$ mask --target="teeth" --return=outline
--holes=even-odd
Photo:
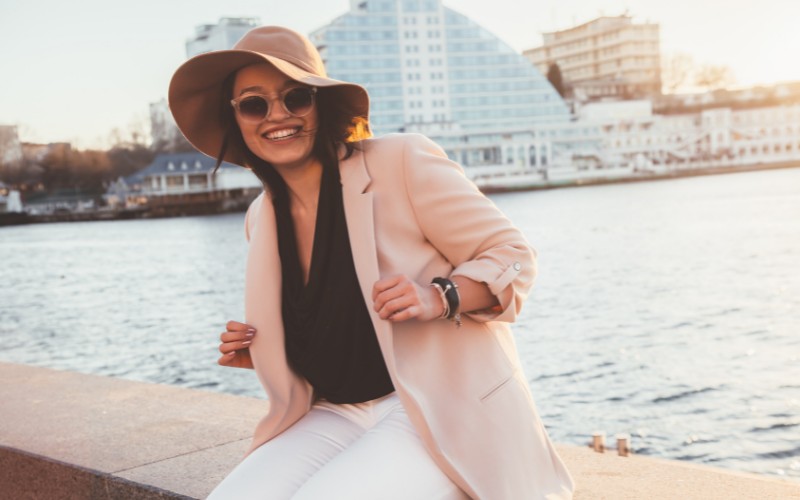
[[[285,138],[294,135],[299,132],[299,128],[290,128],[288,129],[283,129],[274,131],[264,134],[264,138],[265,137],[271,140],[277,140]]]

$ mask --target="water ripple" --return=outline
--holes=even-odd
[[[670,402],[709,392],[717,391],[720,389],[717,387],[705,387],[700,389],[695,389],[674,394],[666,396],[658,397],[652,400],[653,403],[657,403]]]
[[[800,426],[800,421],[795,422],[777,423],[767,427],[755,427],[749,430],[749,432],[764,432],[783,429],[791,428]]]
[[[534,381],[539,381],[554,378],[571,377],[583,373],[583,370],[575,370],[567,372],[554,374],[543,374],[532,380]]]
[[[766,452],[757,454],[758,458],[771,459],[780,459],[791,458],[800,456],[800,445],[798,447],[786,450]]]

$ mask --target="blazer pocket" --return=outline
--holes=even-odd
[[[484,403],[488,401],[510,383],[514,379],[514,375],[513,373],[506,378],[502,380],[487,391],[480,397],[480,402]]]

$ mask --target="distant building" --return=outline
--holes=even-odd
[[[254,188],[261,189],[262,185],[258,178],[248,170],[239,166],[224,162],[215,175],[213,171],[216,160],[200,153],[193,152],[158,155],[150,165],[124,180],[129,186],[138,186],[141,193],[147,195],[162,195],[191,192],[207,192],[221,190],[232,190]]]
[[[197,26],[195,30],[195,35],[186,41],[186,49],[187,59],[196,55],[217,50],[224,50],[232,48],[245,33],[260,24],[259,18],[255,17],[222,17],[217,24],[206,24]]]
[[[599,166],[612,167],[627,166],[639,169],[656,171],[766,164],[800,164],[800,100],[792,103],[759,107],[710,107],[703,109],[688,109],[666,115],[654,114],[649,111],[650,101],[639,101],[642,106],[630,106],[637,101],[592,104],[585,106],[583,123],[594,123],[600,132],[601,146],[598,150]],[[618,105],[626,105],[625,110],[613,109]]]
[[[191,207],[207,206],[210,213],[238,208],[242,209],[263,190],[262,184],[252,172],[239,166],[223,162],[218,171],[213,173],[216,160],[198,152],[158,155],[150,165],[133,175],[112,184],[105,195],[106,201],[109,205],[130,207],[140,205],[157,208],[182,206],[196,213]]]
[[[633,23],[632,18],[626,15],[614,17],[601,17],[575,27],[543,34],[544,45],[523,52],[545,75],[553,62],[559,66],[565,83],[575,100],[582,101],[608,97],[625,98],[638,98],[659,95],[661,91],[659,25],[652,23]]]
[[[694,112],[709,108],[720,107],[729,107],[734,110],[783,106],[790,104],[800,103],[800,81],[735,89],[720,89],[698,93],[676,94],[665,94],[654,100],[654,112],[660,114],[670,114]]]
[[[570,120],[569,109],[541,72],[526,59],[495,35],[465,16],[443,5],[440,0],[350,0],[350,10],[309,35],[321,52],[330,77],[358,83],[367,88],[371,98],[370,122],[376,134],[400,131],[414,131],[424,133],[435,139],[446,136],[494,133],[533,128],[541,124],[565,123]]]

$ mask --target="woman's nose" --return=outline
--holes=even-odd
[[[282,101],[282,97],[279,97],[270,99],[266,118],[269,121],[279,121],[287,118],[291,116],[286,110],[284,106]]]

